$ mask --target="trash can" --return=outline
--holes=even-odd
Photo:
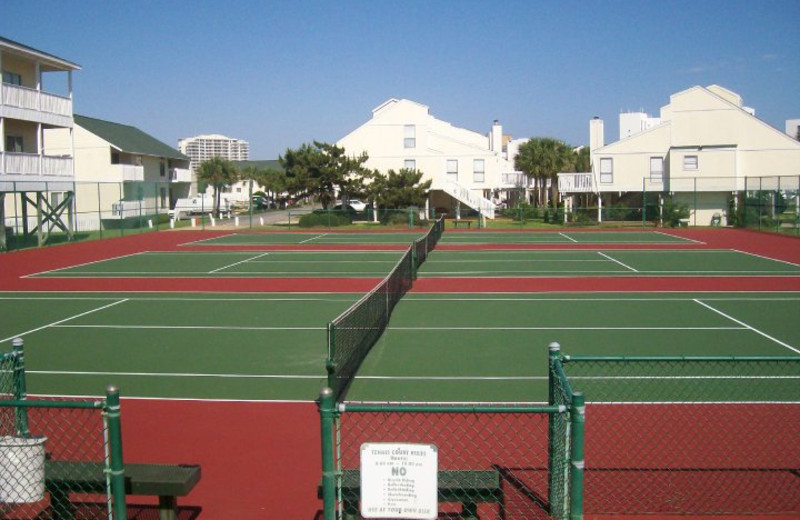
[[[0,441],[0,503],[26,503],[37,502],[43,499],[45,486],[45,446],[46,437],[32,437],[28,438],[11,436],[1,436]]]

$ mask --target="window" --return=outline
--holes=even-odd
[[[663,175],[664,159],[661,157],[650,157],[650,181],[656,183],[663,183]]]
[[[160,175],[161,177],[165,177],[166,173],[166,164],[163,162],[161,162],[160,165]]]
[[[120,154],[117,152],[112,152],[111,155],[111,164],[116,165],[116,164],[120,164]]]
[[[406,159],[404,162],[404,169],[413,170],[417,169],[416,168],[416,161],[413,159]]]
[[[416,148],[415,129],[415,125],[404,125],[404,148],[408,149],[409,148]]]
[[[446,171],[448,180],[457,181],[458,177],[458,160],[447,160],[446,165]]]
[[[5,142],[5,151],[15,153],[23,153],[23,140],[22,136],[7,135]]]
[[[683,159],[683,170],[698,170],[698,156],[694,155],[686,155]]]
[[[613,183],[613,158],[600,158],[600,183]]]
[[[20,74],[8,71],[2,71],[2,79],[3,83],[22,86],[21,78]]]
[[[482,159],[473,159],[473,181],[481,183],[485,181],[485,161]]]

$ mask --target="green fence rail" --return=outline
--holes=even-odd
[[[583,391],[588,400],[585,437],[584,510],[585,514],[608,515],[675,514],[687,515],[734,514],[743,515],[800,514],[800,371],[800,356],[786,357],[618,357],[558,356],[571,387]]]
[[[582,519],[583,426],[584,418],[583,395],[564,386],[563,371],[559,375],[561,360],[555,354],[551,359],[551,386],[558,395],[550,404],[522,403],[371,403],[338,401],[333,390],[324,388],[319,399],[322,447],[322,476],[318,492],[323,501],[324,520],[389,516],[396,518],[414,517],[419,518],[503,519],[508,520],[534,518]],[[427,512],[429,516],[413,516],[416,506],[414,499],[425,492],[421,484],[404,477],[402,457],[377,463],[395,466],[398,482],[391,476],[378,486],[385,491],[366,498],[361,495],[365,472],[375,469],[364,461],[364,449],[374,446],[392,449],[398,444],[402,447],[431,447],[436,454],[435,480],[423,482],[436,496],[436,510]]]
[[[3,355],[0,364],[0,510],[6,518],[99,519],[126,519],[125,488],[121,438],[119,394],[115,387],[108,387],[105,399],[92,400],[59,398],[29,399],[26,393],[22,340],[14,339],[14,351]]]

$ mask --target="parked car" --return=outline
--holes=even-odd
[[[358,212],[364,212],[367,208],[367,204],[357,199],[350,199],[348,204],[350,208]],[[338,200],[334,209],[342,209],[342,202]]]

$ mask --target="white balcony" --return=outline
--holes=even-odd
[[[110,165],[112,173],[109,179],[104,179],[114,182],[140,182],[144,181],[144,167],[142,166],[123,164]]]
[[[47,93],[42,91],[22,86],[0,83],[0,116],[36,122],[63,127],[71,127],[73,123],[73,106],[70,98]]]
[[[564,194],[573,193],[595,193],[597,190],[593,172],[587,173],[558,173],[558,188],[559,192]]]
[[[170,174],[170,182],[192,182],[191,173],[191,169],[175,168],[171,168],[169,172]]]
[[[0,152],[0,176],[24,176],[26,180],[43,180],[38,177],[55,177],[59,180],[73,180],[73,158],[68,156],[51,156],[22,153]]]

